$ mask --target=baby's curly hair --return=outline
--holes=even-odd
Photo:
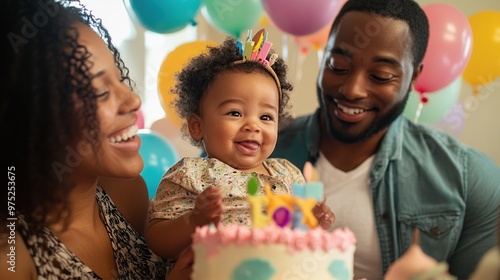
[[[183,137],[187,139],[196,147],[203,147],[201,141],[197,141],[191,138],[187,126],[187,118],[191,113],[200,115],[200,103],[203,96],[208,87],[215,79],[220,74],[227,71],[251,73],[258,72],[267,75],[274,79],[270,72],[263,65],[256,61],[248,61],[244,63],[236,64],[232,63],[242,59],[242,55],[237,46],[236,38],[227,37],[221,45],[214,47],[207,47],[208,51],[191,59],[185,67],[175,75],[177,84],[172,88],[171,93],[177,95],[173,104],[179,116],[185,120],[182,129]],[[278,111],[279,117],[279,124],[288,117],[290,93],[293,88],[292,84],[287,79],[287,73],[288,69],[283,59],[282,60],[279,56],[271,67],[276,74],[280,83],[281,93],[280,102]],[[275,52],[271,50],[268,55],[267,60]]]

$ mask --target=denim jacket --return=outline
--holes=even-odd
[[[449,272],[461,279],[467,279],[484,253],[496,244],[500,212],[500,170],[494,162],[483,154],[459,142],[450,136],[423,125],[416,124],[401,116],[392,123],[377,152],[370,174],[370,186],[373,196],[374,214],[380,243],[383,271],[385,275],[390,264],[406,252],[411,244],[413,228],[418,227],[421,233],[419,243],[425,253],[440,262],[445,260],[449,265]],[[280,131],[277,146],[271,157],[286,158],[300,168],[307,161],[316,162],[319,154],[320,126],[319,110],[313,114],[298,118]]]

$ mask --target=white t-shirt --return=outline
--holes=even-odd
[[[324,185],[324,191],[326,199],[326,203],[330,208],[336,217],[333,229],[347,227],[355,234],[357,242],[354,258],[354,279],[360,279],[365,278],[369,280],[383,279],[382,271],[380,247],[375,225],[372,195],[370,189],[369,173],[371,169],[374,158],[374,156],[370,157],[354,170],[348,172],[344,172],[336,168],[320,153],[316,166],[320,180]]]

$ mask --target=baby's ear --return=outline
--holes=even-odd
[[[201,119],[198,115],[194,114],[190,114],[188,117],[187,121],[189,132],[192,138],[197,141],[202,140],[203,136],[201,126]]]

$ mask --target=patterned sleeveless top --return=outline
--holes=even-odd
[[[98,203],[101,216],[111,241],[117,268],[116,279],[131,279],[135,280],[150,279],[165,279],[166,271],[165,264],[160,257],[154,254],[148,247],[144,238],[137,233],[130,224],[122,215],[102,188],[98,186],[96,194],[96,199]],[[18,229],[37,268],[38,279],[102,279],[75,256],[48,228],[44,228],[42,232],[36,232],[27,224],[23,218],[18,216]]]

